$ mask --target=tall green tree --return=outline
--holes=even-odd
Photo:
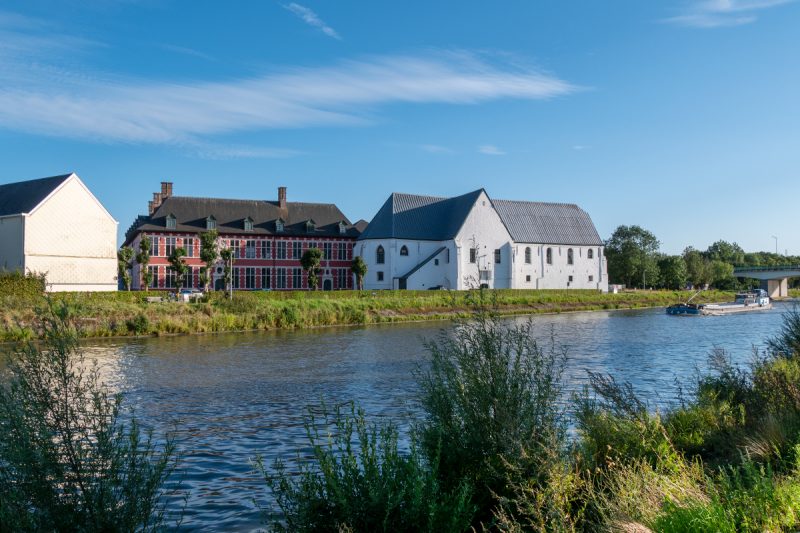
[[[709,275],[711,284],[716,288],[726,290],[737,289],[737,282],[734,276],[734,267],[732,264],[718,260],[714,260],[709,263]]]
[[[739,265],[744,263],[745,254],[742,248],[736,243],[730,243],[723,240],[718,240],[706,249],[705,256],[711,261],[720,261],[734,265]]]
[[[368,269],[366,262],[359,255],[353,258],[351,265],[351,270],[356,277],[356,281],[358,290],[363,290],[363,280],[367,273]]]
[[[233,271],[232,264],[234,255],[232,248],[224,248],[219,251],[220,257],[223,262],[223,280],[226,288],[229,292],[230,297],[232,298],[232,277]]]
[[[152,274],[149,270],[148,267],[151,255],[151,243],[146,233],[141,235],[139,246],[139,251],[136,256],[136,261],[139,265],[140,271],[140,287],[147,291],[153,280]]]
[[[210,284],[212,280],[213,267],[219,258],[219,251],[217,246],[218,230],[211,230],[200,234],[200,258],[205,264],[200,273],[200,282],[208,293],[210,289]]]
[[[658,264],[661,286],[668,289],[675,290],[684,288],[687,282],[688,274],[686,264],[682,256],[663,256],[658,260]]]
[[[710,282],[710,277],[709,273],[708,262],[701,252],[691,247],[687,247],[683,253],[683,257],[687,270],[688,281],[696,288],[701,288]]]
[[[184,259],[187,253],[184,247],[176,247],[168,259],[169,263],[170,263],[168,268],[175,273],[175,278],[176,292],[180,290],[183,286],[185,278],[189,270],[189,267]]]
[[[613,283],[623,283],[630,288],[637,285],[643,288],[648,284],[653,285],[657,283],[659,274],[657,262],[657,255],[660,243],[653,233],[636,225],[630,226],[621,225],[614,232],[611,237],[606,243],[606,254],[609,277]]]
[[[321,271],[321,267],[322,251],[318,248],[309,248],[302,256],[300,261],[302,268],[308,273],[308,283],[311,290],[317,290],[319,283],[319,275]]]
[[[133,260],[135,253],[131,247],[127,246],[124,246],[119,249],[117,254],[118,262],[118,273],[121,280],[122,280],[126,290],[130,292],[132,277]]]

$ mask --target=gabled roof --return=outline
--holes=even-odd
[[[393,193],[378,212],[361,235],[359,239],[378,239],[391,238],[440,241],[455,238],[478,198],[484,190],[480,189],[457,197],[449,198]]]
[[[31,212],[40,204],[56,189],[65,181],[73,175],[71,173],[62,175],[26,181],[0,185],[0,216],[5,216]]]
[[[603,243],[589,215],[575,204],[553,203],[501,200],[492,200],[495,209],[515,242],[528,243],[590,245],[602,245]]]
[[[166,217],[173,213],[177,220],[176,228],[170,231],[193,233],[206,232],[206,218],[213,216],[217,223],[217,230],[222,234],[323,236],[340,236],[339,223],[343,221],[347,228],[345,236],[357,237],[360,233],[334,204],[287,202],[286,209],[281,209],[277,201],[222,199],[174,196],[166,198],[151,216],[139,216],[126,234],[127,243],[139,232],[151,232],[166,231]],[[253,231],[244,231],[242,222],[249,217],[253,222]],[[279,219],[284,221],[284,232],[275,232],[275,222]],[[307,220],[314,220],[316,225],[313,231],[308,231],[306,225]]]

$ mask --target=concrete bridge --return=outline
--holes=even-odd
[[[765,266],[751,267],[743,266],[734,268],[734,277],[761,279],[761,288],[767,290],[769,297],[775,299],[783,298],[788,296],[788,279],[792,277],[800,277],[800,265],[785,265],[781,266]]]

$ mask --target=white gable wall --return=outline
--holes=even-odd
[[[23,271],[25,266],[24,263],[23,244],[24,240],[24,217],[21,215],[0,217],[0,271]]]
[[[53,291],[100,291],[117,289],[116,233],[117,223],[74,174],[26,217],[24,245],[26,271],[46,273],[48,286]]]
[[[607,291],[608,285],[603,246],[560,245],[546,244],[523,243],[514,245],[516,249],[515,266],[515,279],[514,288],[555,289],[573,288],[578,289],[590,289]],[[531,248],[531,264],[526,264],[525,259],[525,248]],[[552,264],[547,263],[547,249],[552,250]],[[569,265],[568,256],[570,248],[573,252],[573,264]],[[588,257],[591,248],[593,258]]]
[[[512,251],[510,235],[485,192],[482,192],[467,217],[455,240],[457,251],[459,271],[457,288],[461,290],[480,287],[480,283],[486,283],[491,288],[511,288],[512,266],[511,259]],[[470,248],[478,248],[476,264],[470,262]],[[487,280],[479,281],[479,271],[489,271],[491,277]],[[495,263],[494,252],[497,248],[501,251],[499,264]]]

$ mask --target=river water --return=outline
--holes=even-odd
[[[260,528],[260,512],[254,502],[270,501],[263,480],[253,471],[251,460],[260,453],[268,464],[276,457],[291,459],[308,449],[302,419],[308,406],[354,401],[372,417],[388,417],[405,425],[416,410],[415,370],[426,361],[425,341],[434,338],[451,325],[445,321],[394,325],[339,328],[285,332],[227,334],[94,342],[86,346],[87,356],[100,362],[106,380],[125,393],[126,404],[135,406],[136,418],[159,433],[175,429],[182,460],[180,474],[189,493],[183,524],[184,529],[227,531],[248,531]],[[533,317],[535,335],[548,344],[551,338],[568,351],[568,381],[573,389],[586,382],[587,370],[610,373],[633,384],[654,406],[674,401],[678,384],[689,387],[696,372],[704,370],[709,352],[716,347],[727,349],[735,361],[747,363],[754,347],[776,333],[788,304],[779,304],[770,311],[719,317],[668,317],[662,309],[542,315]]]

